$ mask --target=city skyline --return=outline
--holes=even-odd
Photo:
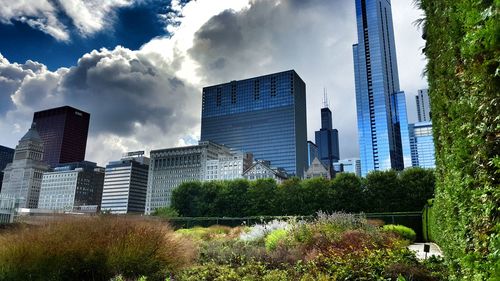
[[[354,85],[350,47],[356,36],[354,6],[350,1],[319,1],[312,3],[299,3],[295,1],[281,1],[280,4],[257,1],[251,6],[245,1],[218,1],[216,5],[209,5],[207,1],[197,1],[182,5],[176,2],[170,7],[176,11],[178,24],[163,23],[175,35],[145,39],[141,48],[122,40],[117,35],[116,42],[102,44],[110,50],[91,51],[98,48],[96,43],[103,32],[116,30],[122,23],[121,10],[145,9],[137,4],[126,7],[115,7],[119,15],[96,32],[82,36],[77,32],[70,32],[69,41],[63,42],[53,39],[50,47],[68,57],[67,61],[58,65],[49,58],[40,58],[41,51],[19,49],[17,56],[12,56],[7,43],[1,43],[0,75],[4,76],[13,69],[20,76],[11,76],[7,87],[0,87],[0,132],[0,144],[13,147],[30,125],[28,115],[39,110],[65,105],[74,106],[92,114],[86,158],[103,165],[110,159],[116,159],[125,151],[141,149],[147,150],[191,144],[199,138],[200,120],[201,88],[204,86],[294,68],[307,84],[308,100],[307,106],[308,140],[314,140],[314,131],[320,127],[319,112],[323,87],[328,87],[333,103],[333,117],[341,134],[340,150],[344,157],[357,157],[356,139]],[[408,103],[414,103],[413,96],[418,90],[427,86],[421,74],[425,62],[420,54],[423,43],[418,29],[413,24],[420,12],[410,4],[397,1],[393,4],[396,47],[399,59],[401,87],[406,90]],[[79,48],[79,54],[65,52],[59,45],[70,46],[82,41],[92,42],[90,49]],[[4,24],[15,19],[2,14],[0,37],[3,30],[20,28],[21,23]],[[212,40],[223,34],[228,37],[223,40],[233,40],[234,44],[215,44]],[[257,43],[267,55],[253,63],[258,55],[252,50]],[[246,22],[252,18],[265,19],[269,12],[276,13],[272,21]],[[173,56],[174,43],[184,58],[179,60]],[[136,74],[141,78],[135,83],[130,82]],[[37,60],[22,65],[25,59]],[[221,28],[214,30],[209,27],[215,24]],[[52,36],[36,30],[40,36]],[[152,132],[158,134],[161,138],[151,137]],[[310,15],[314,13],[318,17],[312,21]],[[241,26],[240,30],[234,30],[230,26]],[[286,22],[291,17],[295,17],[295,22]],[[109,149],[104,152],[101,148],[105,144]],[[125,46],[115,49],[113,44]],[[108,12],[115,8],[107,6]],[[266,38],[276,38],[268,42]],[[224,11],[231,8],[234,12]],[[299,15],[299,10],[306,14]],[[411,110],[408,115],[413,118]]]

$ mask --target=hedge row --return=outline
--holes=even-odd
[[[419,168],[412,168],[399,173],[392,171],[377,171],[370,173],[364,179],[357,177],[353,174],[340,174],[331,181],[320,178],[305,180],[294,178],[286,181],[279,185],[273,180],[264,180],[250,181],[244,180],[201,182],[189,182],[181,184],[172,194],[172,206],[181,216],[194,217],[234,217],[257,216],[312,215],[320,210],[330,212],[339,211],[359,213],[417,211],[421,211],[428,199],[433,197],[435,180],[433,170],[427,170]]]
[[[418,3],[425,13],[424,30],[424,37],[426,44],[424,51],[428,59],[427,72],[436,150],[437,174],[436,196],[433,209],[437,232],[435,238],[444,250],[450,264],[451,280],[496,280],[500,274],[500,93],[500,0],[420,0]]]

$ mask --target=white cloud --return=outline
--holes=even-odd
[[[113,10],[119,7],[127,6],[132,4],[134,0],[63,0],[55,2],[48,0],[0,0],[0,22],[5,23],[12,23],[12,21],[18,21],[26,23],[32,27],[48,34],[60,41],[70,41],[70,33],[67,26],[60,21],[58,17],[58,13],[64,12],[72,21],[79,33],[84,36],[90,35],[108,26],[113,17]]]

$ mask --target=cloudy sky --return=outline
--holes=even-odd
[[[341,158],[358,157],[352,50],[352,44],[357,42],[354,1],[340,0],[199,0],[195,1],[123,0],[0,0],[0,118],[0,145],[14,147],[29,127],[34,111],[65,105],[76,107],[92,114],[86,159],[104,165],[110,160],[117,159],[124,151],[158,149],[195,143],[200,133],[201,87],[294,68],[307,84],[308,138],[314,141],[314,131],[319,128],[323,89],[327,88],[335,126],[339,130]],[[413,6],[413,0],[397,0],[392,3],[394,25],[401,90],[406,90],[410,121],[416,120],[414,96],[417,90],[428,86],[422,74],[425,64],[421,49],[424,44],[419,28],[413,23],[423,14]]]

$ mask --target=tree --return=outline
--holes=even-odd
[[[303,189],[304,198],[303,211],[303,215],[312,215],[321,210],[322,211],[329,212],[335,210],[335,203],[333,199],[333,190],[330,185],[329,181],[323,178],[314,178],[310,179],[303,180],[301,184]]]
[[[421,211],[429,199],[433,198],[434,194],[435,181],[434,170],[415,167],[415,168],[406,169],[400,173],[399,177],[402,193],[405,197],[401,200],[405,203],[401,207],[401,211]]]
[[[365,212],[391,212],[400,211],[402,203],[401,200],[402,195],[400,186],[398,180],[398,175],[396,171],[392,170],[386,171],[371,171],[364,180],[366,200],[366,205]]]
[[[218,196],[215,200],[215,207],[217,211],[218,216],[222,216],[237,217],[245,216],[248,214],[244,213],[248,210],[248,191],[250,184],[248,180],[244,179],[236,179],[238,180],[225,181],[221,183],[219,189]]]
[[[178,211],[173,208],[169,207],[163,207],[153,210],[155,211],[151,214],[154,216],[157,216],[163,218],[172,218],[179,217],[179,215]]]
[[[248,201],[249,203],[247,211],[245,213],[251,216],[278,215],[277,208],[277,185],[274,179],[260,179],[251,182],[248,191]]]
[[[335,211],[351,212],[355,213],[360,212],[365,210],[365,200],[362,186],[361,179],[352,173],[340,173],[334,178],[332,182],[333,194],[333,200],[335,203]]]
[[[285,181],[280,185],[278,186],[277,193],[278,198],[277,202],[279,206],[278,209],[279,213],[283,215],[304,215],[304,206],[307,201],[304,194],[300,179],[295,177]]]
[[[200,216],[200,199],[202,196],[201,182],[197,181],[192,181],[183,183],[173,190],[172,195],[171,206],[179,212],[181,216],[191,217]]]

